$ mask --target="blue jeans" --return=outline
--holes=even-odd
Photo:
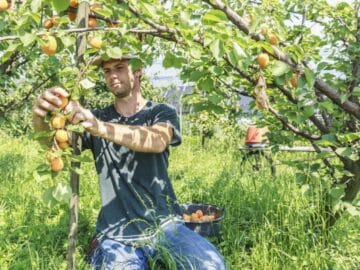
[[[136,247],[131,245],[127,245],[111,239],[104,239],[97,247],[91,259],[91,264],[95,270],[105,269],[108,270],[112,269],[129,270],[145,270],[149,269],[149,261],[154,261],[155,258],[159,256],[171,257],[173,262],[173,266],[170,270],[174,270],[178,269],[185,270],[226,270],[223,258],[214,246],[204,238],[197,233],[189,229],[182,223],[170,223],[164,227],[162,231],[157,238],[148,245],[144,245],[140,247]]]

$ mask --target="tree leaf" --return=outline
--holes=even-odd
[[[120,59],[122,56],[122,50],[118,47],[110,47],[112,48],[108,48],[106,51],[107,56],[114,59]]]
[[[337,148],[335,151],[337,154],[343,157],[347,157],[351,155],[352,153],[352,148],[350,147],[339,147],[341,148]]]
[[[210,44],[210,49],[213,55],[216,59],[217,60],[219,60],[223,57],[224,53],[224,45],[222,40],[218,39],[215,40],[215,41]]]
[[[52,196],[59,202],[64,203],[68,203],[71,198],[72,192],[71,188],[68,184],[58,183],[57,184],[53,189],[52,192]]]
[[[304,72],[305,74],[306,81],[308,85],[309,88],[311,89],[313,87],[315,80],[315,75],[310,69],[306,68]]]
[[[274,63],[275,63],[271,71],[273,76],[278,77],[282,76],[284,74],[288,73],[290,70],[289,66],[285,63],[280,61],[275,60]]]
[[[52,0],[53,7],[54,7],[59,14],[61,12],[68,8],[69,4],[69,2],[64,0]]]
[[[82,88],[87,90],[92,88],[95,87],[95,83],[94,83],[86,78],[82,80],[79,83]]]
[[[34,0],[32,1],[31,2],[31,8],[32,12],[36,13],[37,11],[38,13],[40,6],[41,8],[42,0]]]
[[[210,11],[206,12],[202,19],[203,23],[205,24],[209,24],[222,22],[226,22],[228,21],[225,13],[219,10],[217,10],[211,9]]]

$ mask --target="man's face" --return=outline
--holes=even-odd
[[[135,77],[133,72],[128,64],[128,60],[111,60],[103,64],[103,68],[105,76],[105,80],[107,85],[113,94],[118,98],[123,98],[129,96],[134,86]]]

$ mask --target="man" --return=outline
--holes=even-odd
[[[169,145],[175,146],[181,143],[178,118],[175,109],[169,105],[152,102],[144,99],[140,91],[141,70],[132,70],[128,55],[120,59],[112,59],[101,62],[106,83],[115,98],[113,105],[92,112],[82,107],[78,102],[72,101],[66,106],[65,111],[70,114],[69,121],[74,124],[79,123],[86,129],[82,137],[84,148],[90,148],[94,156],[96,168],[99,178],[102,205],[96,225],[98,243],[89,261],[95,269],[129,269],[148,269],[148,258],[157,255],[158,247],[165,248],[177,263],[175,269],[225,269],[222,257],[211,243],[186,227],[181,219],[181,211],[167,173],[169,150]],[[67,97],[69,95],[63,88],[53,87],[38,98],[33,110],[35,131],[45,130],[44,116],[49,112],[57,111],[60,104],[59,96]]]

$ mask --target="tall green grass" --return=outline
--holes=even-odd
[[[265,170],[255,171],[249,166],[240,166],[241,155],[234,144],[215,137],[209,140],[203,149],[199,139],[195,137],[184,137],[183,145],[171,149],[169,172],[180,203],[195,202],[214,204],[225,207],[225,216],[222,222],[221,238],[217,239],[210,239],[221,251],[231,269],[360,269],[360,221],[356,218],[344,215],[329,233],[320,226],[314,229],[310,222],[314,219],[322,220],[318,213],[323,207],[320,190],[321,179],[310,178],[313,191],[309,196],[297,185],[295,176],[296,170],[285,165],[277,166],[277,174],[274,178]],[[68,206],[62,204],[52,208],[45,207],[42,202],[42,193],[51,184],[51,180],[38,178],[34,173],[35,168],[44,162],[43,153],[39,144],[26,138],[12,138],[0,132],[0,269],[66,269],[66,251],[68,227]],[[93,233],[99,206],[100,205],[96,173],[92,164],[82,164],[85,174],[81,177],[80,190],[79,226],[77,249],[77,269],[89,269],[83,259],[89,239]],[[281,165],[281,160],[290,160],[307,159],[306,155],[279,153],[276,157],[276,163]],[[68,175],[63,174],[58,181],[68,181]]]

